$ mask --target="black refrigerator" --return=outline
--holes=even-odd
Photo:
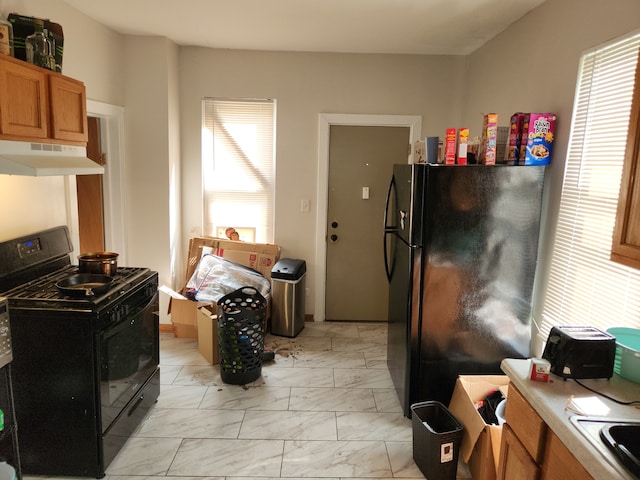
[[[448,406],[458,374],[501,374],[500,363],[504,358],[526,358],[530,357],[532,291],[536,265],[544,173],[544,166],[468,165],[407,164],[394,166],[384,213],[384,256],[389,289],[387,364],[405,415],[409,417],[411,404],[433,399]]]

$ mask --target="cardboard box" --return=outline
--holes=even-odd
[[[198,308],[204,306],[211,304],[193,301],[176,292],[168,287],[163,285],[158,289],[169,296],[168,313],[174,329],[174,336],[181,338],[198,338],[197,322]]]
[[[218,328],[217,317],[216,313],[217,309],[216,304],[208,306],[203,306],[197,310],[197,328],[198,348],[200,352],[207,360],[210,364],[214,365],[219,363],[219,351]]]
[[[186,269],[186,275],[185,284],[191,278],[204,251],[251,268],[259,272],[264,276],[269,279],[271,278],[271,270],[280,257],[280,246],[269,244],[262,244],[209,237],[195,237],[190,239],[188,259]]]
[[[486,424],[475,405],[493,391],[501,390],[506,397],[509,381],[507,375],[460,375],[457,380],[449,407],[449,411],[463,424],[464,428],[460,451],[463,461],[469,465],[473,480],[492,480],[496,479],[499,460],[502,426]]]

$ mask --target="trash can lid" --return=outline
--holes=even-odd
[[[277,279],[296,280],[302,277],[303,274],[306,273],[306,263],[304,260],[289,258],[283,258],[276,263],[272,269],[271,274],[271,279]]]

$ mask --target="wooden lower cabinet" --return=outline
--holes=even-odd
[[[544,422],[525,398],[514,385],[510,383],[505,417],[506,422],[503,427],[499,465],[497,479],[504,480],[587,480],[593,479],[562,442]]]
[[[589,474],[562,442],[552,431],[548,431],[547,439],[542,467],[543,476],[542,480],[587,480],[592,478]]]
[[[508,425],[504,424],[502,432],[502,438],[500,458],[498,473],[498,479],[539,480],[541,469],[534,461],[518,438]]]

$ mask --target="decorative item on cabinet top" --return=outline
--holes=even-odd
[[[48,19],[43,19],[22,15],[15,13],[10,13],[7,18],[13,27],[14,47],[14,57],[24,61],[28,61],[28,52],[29,38],[35,34],[39,33],[43,36],[43,40],[49,45],[53,59],[52,63],[45,65],[40,65],[36,62],[31,62],[37,65],[61,73],[62,69],[63,48],[64,38],[62,27],[60,24],[53,22]]]

